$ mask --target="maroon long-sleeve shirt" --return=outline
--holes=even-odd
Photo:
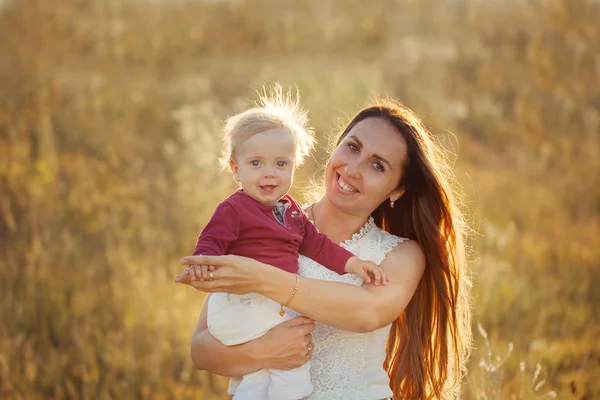
[[[286,194],[280,201],[289,203],[283,215],[283,223],[279,222],[275,214],[276,206],[265,205],[248,196],[243,190],[239,190],[218,205],[211,219],[198,238],[194,255],[217,255],[232,254],[249,257],[293,273],[298,271],[298,254],[305,255],[338,274],[343,274],[346,263],[353,255],[318,232],[292,197]]]

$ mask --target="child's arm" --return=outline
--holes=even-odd
[[[241,218],[239,214],[229,202],[222,202],[217,207],[212,217],[199,236],[196,245],[193,255],[222,255],[226,254],[228,248],[231,243],[238,239],[241,225]],[[209,277],[209,266],[206,265],[200,266],[199,265],[189,269],[185,269],[188,274],[188,270],[192,280],[203,280]]]
[[[301,216],[304,229],[304,236],[299,248],[299,253],[308,257],[318,262],[327,268],[341,275],[345,273],[345,267],[348,260],[354,256],[352,253],[335,244],[323,234],[319,233],[315,227],[308,219],[303,212]]]
[[[319,233],[304,214],[302,215],[305,232],[304,238],[298,252],[316,261],[327,268],[339,274],[348,273],[352,273],[360,276],[365,282],[370,283],[372,276],[375,285],[385,284],[389,281],[382,269],[372,262],[361,260],[345,249],[331,241],[326,235]]]
[[[238,239],[240,231],[241,220],[240,216],[233,206],[227,202],[223,202],[218,205],[213,215],[198,238],[196,246],[193,255],[222,255],[226,254],[228,248],[231,243]]]

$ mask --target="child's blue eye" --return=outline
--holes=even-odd
[[[259,166],[260,164],[261,163],[257,160],[253,160],[250,162],[252,166]]]
[[[278,161],[277,165],[280,167],[283,167],[287,165],[287,162],[283,161]]]

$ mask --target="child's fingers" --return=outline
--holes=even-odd
[[[360,274],[365,283],[370,283],[371,281],[371,277],[369,271],[366,269],[361,269],[360,272]]]
[[[385,286],[390,281],[389,279],[383,270],[381,272],[381,283]]]
[[[207,280],[208,276],[209,265],[201,265],[201,274],[202,280]]]
[[[205,280],[204,277],[203,265],[195,265],[195,271],[197,278],[199,281],[203,281]]]
[[[388,281],[387,275],[385,274],[384,270],[379,267],[376,267],[373,272],[376,274],[376,285],[386,285]]]
[[[188,273],[189,271],[190,279],[193,281],[197,280],[196,279],[195,269],[195,265],[191,265],[187,267]]]
[[[192,266],[192,270],[195,278],[192,280],[199,281],[203,281],[202,274],[202,266],[196,264]]]
[[[377,286],[381,284],[381,270],[378,268],[376,268],[372,270],[372,272],[374,276],[374,281],[375,286]]]

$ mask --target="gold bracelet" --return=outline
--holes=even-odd
[[[288,300],[283,304],[281,304],[280,315],[283,317],[285,314],[284,307],[287,307],[290,303],[294,297],[299,287],[300,279],[299,275],[295,273],[296,281],[292,293]]]

